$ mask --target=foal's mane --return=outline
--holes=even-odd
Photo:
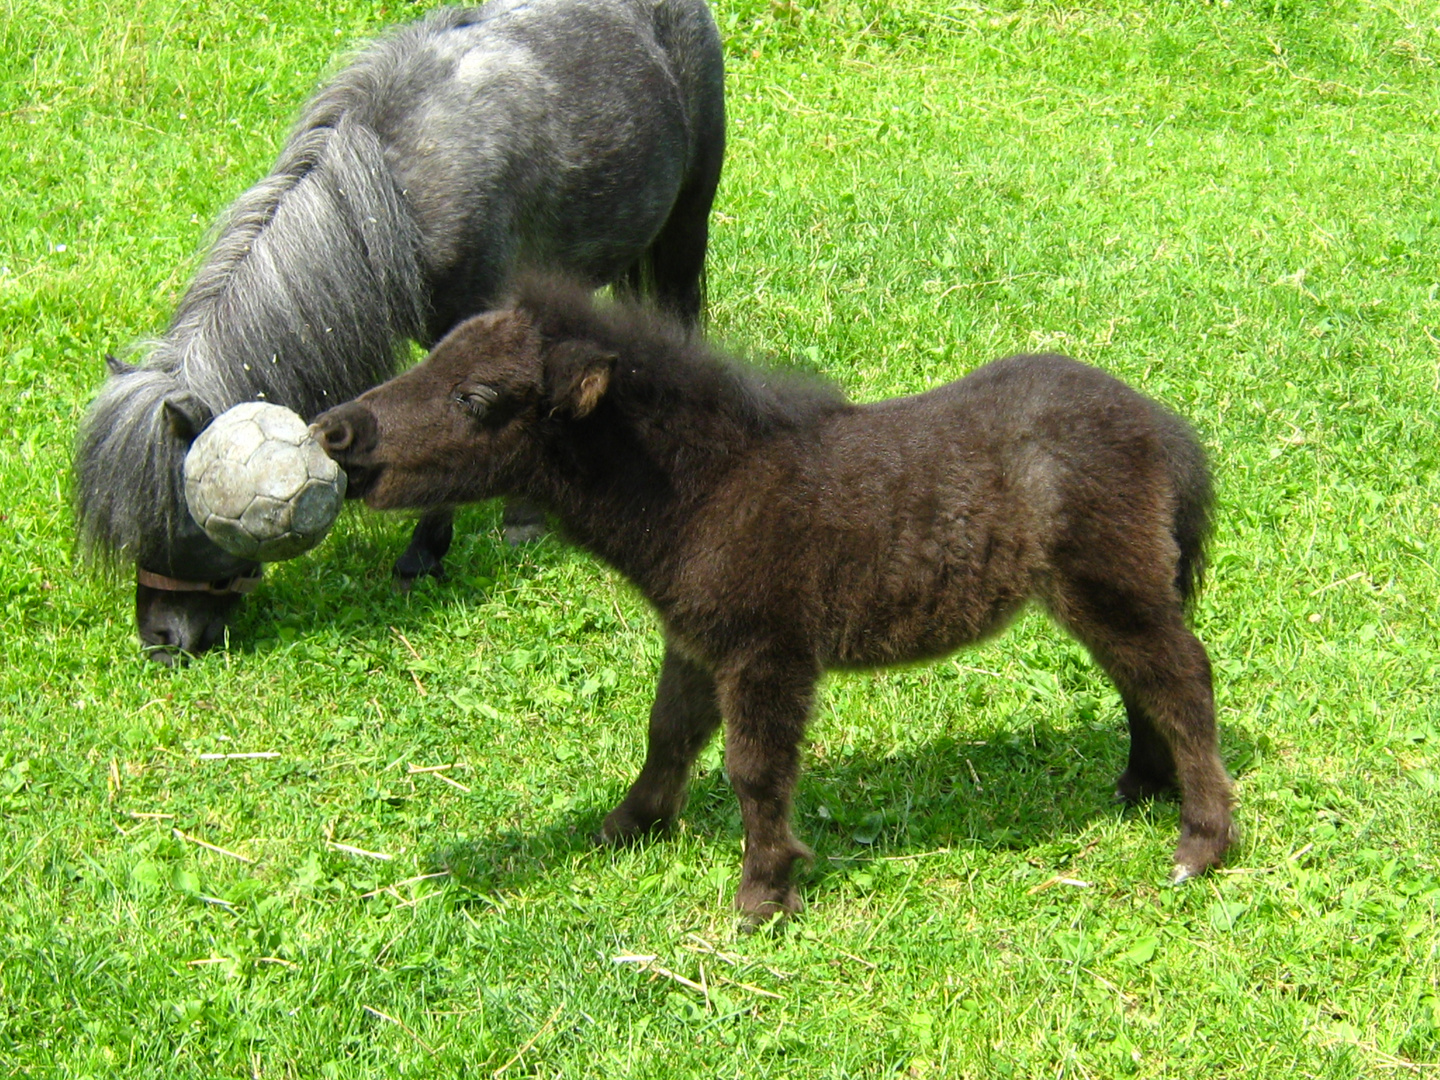
[[[140,367],[107,379],[83,423],[77,448],[75,504],[82,548],[105,564],[143,560],[142,539],[159,528],[167,534],[184,507],[180,463],[187,448],[167,432],[162,403],[175,392],[192,391],[218,413],[244,400],[264,399],[285,405],[306,416],[365,391],[394,372],[408,340],[421,334],[429,303],[420,259],[420,228],[387,166],[370,117],[384,105],[397,58],[429,36],[474,20],[475,12],[450,8],[373,45],[308,103],[271,172],[230,205],[163,338],[139,344]]]
[[[529,316],[542,337],[552,340],[586,340],[621,357],[609,393],[634,422],[653,427],[688,427],[695,437],[722,437],[727,429],[740,438],[750,439],[803,425],[848,405],[838,387],[813,374],[751,365],[714,349],[693,329],[647,303],[630,298],[597,302],[583,285],[551,276],[530,274],[518,280],[511,304]]]

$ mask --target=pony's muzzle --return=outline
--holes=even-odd
[[[136,624],[143,648],[150,659],[166,666],[181,664],[211,648],[221,640],[242,599],[241,591],[183,590],[156,587],[137,580],[135,595]]]

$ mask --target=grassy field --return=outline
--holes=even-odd
[[[749,353],[824,371],[862,400],[935,386],[1005,352],[1053,347],[1107,368],[1191,417],[1213,452],[1221,497],[1210,581],[1194,620],[1215,661],[1224,757],[1236,778],[1243,839],[1225,871],[1176,889],[1164,885],[1178,822],[1172,804],[1127,813],[1109,800],[1125,751],[1120,703],[1080,648],[1031,615],[1000,641],[929,667],[827,680],[811,735],[796,824],[818,855],[803,889],[810,909],[787,933],[739,936],[729,909],[739,865],[739,817],[712,746],[677,835],[631,852],[595,851],[587,838],[636,772],[659,650],[653,619],[622,581],[556,540],[507,550],[490,506],[465,512],[448,580],[395,596],[388,575],[408,523],[351,510],[321,550],[272,569],[226,648],[178,671],[144,662],[133,636],[130,583],[87,574],[74,555],[67,466],[77,422],[102,376],[102,355],[162,329],[219,209],[266,171],[298,105],[345,49],[418,7],[373,2],[4,0],[0,44],[0,1061],[0,1076],[1111,1077],[1440,1075],[1440,532],[1440,136],[1440,17],[1433,2],[999,3],[723,0],[714,8],[727,40],[731,145],[712,232],[711,330]]]

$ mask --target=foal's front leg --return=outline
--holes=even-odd
[[[624,843],[671,824],[684,805],[691,765],[721,722],[714,681],[708,672],[668,644],[650,717],[648,750],[644,766],[622,803],[606,817],[600,836],[601,842],[613,844]]]
[[[742,877],[735,904],[753,926],[775,917],[798,913],[804,906],[789,877],[796,860],[813,858],[813,852],[793,835],[790,824],[791,805],[800,764],[800,746],[819,674],[818,665],[791,657],[761,657],[717,676],[720,703],[726,726],[726,768],[739,802],[745,837]]]

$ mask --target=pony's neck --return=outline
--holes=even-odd
[[[428,292],[421,267],[419,226],[387,166],[377,134],[343,111],[331,124],[302,125],[286,145],[274,172],[237,198],[149,363],[164,367],[220,411],[246,399],[269,400],[308,415],[357,395],[393,373],[404,342],[422,332]]]

